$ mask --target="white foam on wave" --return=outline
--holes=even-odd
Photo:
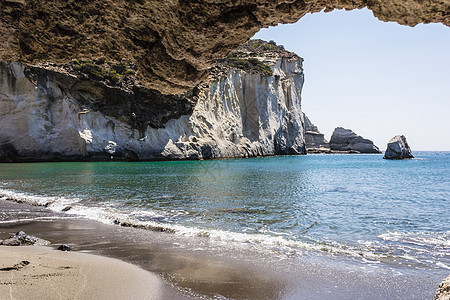
[[[437,266],[442,268],[450,270],[450,266],[447,265],[441,262],[436,263]]]
[[[291,239],[282,235],[276,235],[276,236],[264,234],[246,233],[232,232],[223,230],[209,229],[206,230],[193,227],[174,226],[178,233],[187,236],[207,236],[213,241],[219,242],[226,246],[230,243],[244,248],[249,247],[255,250],[259,250],[264,251],[268,250],[283,254],[290,256],[295,255],[302,255],[304,251],[311,251],[330,254],[331,255],[345,255],[359,258],[363,257],[367,259],[377,261],[385,257],[384,255],[370,252],[359,248],[342,245],[335,243],[307,242]]]
[[[0,224],[11,224],[16,223],[33,221],[38,220],[45,220],[64,219],[68,219],[72,218],[69,216],[65,217],[61,217],[53,216],[51,217],[38,217],[28,218],[24,218],[9,220],[2,220],[1,219]]]
[[[436,248],[441,248],[450,250],[450,230],[445,232],[436,233],[428,232],[415,233],[411,232],[388,232],[380,235],[377,237],[385,241],[398,242],[406,243],[411,245],[422,246],[430,246]]]
[[[376,248],[381,249],[386,252],[392,252],[394,256],[400,257],[410,262],[424,263],[425,264],[432,267],[437,267],[446,269],[450,269],[445,262],[450,262],[450,231],[445,231],[443,232],[389,232],[379,235],[378,238],[383,241],[382,243],[378,242],[373,242],[372,245]]]
[[[9,200],[14,201],[20,203],[24,203],[29,204],[35,206],[44,206],[50,208],[55,211],[59,211],[63,209],[68,206],[72,205],[80,201],[80,199],[76,198],[55,197],[51,196],[46,196],[32,195],[25,193],[8,190],[0,189],[0,200]]]
[[[33,195],[9,190],[0,189],[0,199],[10,200],[29,204],[33,205],[44,206],[56,212],[62,213],[62,209],[69,207],[71,208],[66,213],[101,222],[107,224],[125,224],[128,226],[133,226],[172,232],[176,234],[188,237],[206,237],[222,246],[232,244],[237,247],[247,248],[249,247],[255,250],[267,251],[268,250],[289,255],[301,255],[303,250],[308,250],[331,254],[347,255],[357,257],[362,257],[372,260],[378,260],[384,256],[360,249],[332,243],[307,242],[291,239],[284,233],[279,233],[271,231],[263,230],[259,233],[231,232],[231,231],[184,226],[179,224],[162,223],[157,221],[151,220],[160,218],[170,220],[170,218],[180,214],[184,214],[184,212],[173,212],[169,215],[163,212],[137,209],[122,210],[112,203],[102,203],[101,206],[88,206],[82,203],[79,198],[50,197]]]
[[[309,240],[308,242],[292,238],[287,234],[266,230],[262,230],[258,233],[234,232],[223,230],[185,226],[174,223],[170,223],[170,219],[186,213],[182,211],[172,211],[168,212],[126,208],[120,208],[117,204],[109,203],[103,203],[96,205],[91,203],[85,204],[79,198],[51,197],[32,195],[25,193],[2,189],[0,187],[0,199],[10,200],[35,205],[44,206],[56,212],[62,213],[62,209],[70,207],[66,214],[74,215],[108,224],[121,224],[126,226],[146,228],[152,230],[165,231],[188,237],[206,237],[220,247],[235,247],[263,251],[269,251],[289,256],[296,255],[303,255],[305,251],[311,251],[333,255],[341,255],[361,258],[375,262],[379,262],[391,254],[374,251],[371,243],[357,247],[334,243],[327,243]],[[378,237],[387,240],[394,240],[402,238],[400,233],[388,233]],[[448,246],[448,240],[444,241],[438,238],[433,243],[438,244],[443,242]]]
[[[122,212],[116,208],[115,208],[113,204],[108,204],[102,203],[101,207],[89,206],[80,203],[82,200],[78,198],[71,198],[51,196],[30,195],[29,193],[18,192],[10,190],[0,189],[0,199],[12,201],[20,203],[24,203],[35,206],[43,206],[53,211],[60,213],[64,212],[63,210],[68,209],[67,213],[76,215],[95,220],[101,221],[105,223],[110,223],[110,220],[116,216],[125,219],[133,217],[133,213],[127,212]],[[136,211],[140,216],[155,217],[159,217],[162,215],[151,211],[140,211]]]

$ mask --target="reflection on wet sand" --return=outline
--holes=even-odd
[[[226,258],[199,255],[200,249],[193,251],[186,249],[169,234],[102,224],[94,221],[85,220],[57,219],[42,219],[0,224],[0,239],[8,236],[10,232],[15,232],[21,230],[51,241],[53,245],[64,244],[69,244],[77,251],[84,251],[116,258],[138,265],[147,270],[159,274],[174,286],[183,290],[176,296],[181,298],[202,295],[210,297],[222,296],[228,298],[251,299],[278,299],[286,285],[272,276],[269,272],[261,272],[236,263]],[[14,204],[14,209],[18,208],[19,204]],[[38,216],[43,212],[37,211]]]

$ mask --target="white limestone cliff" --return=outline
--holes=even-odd
[[[24,72],[25,67],[19,63],[0,63],[0,161],[83,160],[101,160],[114,159],[123,160],[182,159],[200,159],[246,157],[280,154],[305,154],[303,120],[301,109],[301,94],[303,83],[302,59],[283,58],[279,57],[266,62],[273,69],[273,75],[269,76],[232,69],[201,90],[192,113],[167,121],[162,128],[147,127],[142,132],[120,118],[109,116],[77,100],[81,94],[86,99],[95,98],[99,92],[94,86],[76,89],[79,79],[69,74],[52,75],[43,71],[34,82]]]

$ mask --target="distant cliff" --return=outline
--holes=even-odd
[[[305,145],[308,153],[331,153],[329,142],[325,138],[323,133],[321,133],[317,126],[313,124],[307,116],[303,114],[304,118],[305,136]]]
[[[203,82],[187,93],[175,95],[164,95],[156,91],[141,86],[134,76],[134,71],[130,65],[109,65],[103,61],[73,62],[69,65],[58,65],[48,64],[37,66],[23,65],[19,63],[0,63],[0,161],[113,160],[195,159],[245,157],[282,154],[305,154],[303,120],[301,110],[301,93],[303,85],[302,58],[273,44],[257,40],[247,43],[211,69],[208,81]]]

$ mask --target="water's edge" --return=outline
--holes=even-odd
[[[108,225],[95,221],[53,212],[46,208],[8,201],[0,200],[3,216],[8,213],[12,218],[17,212],[22,214],[21,220],[6,220],[0,223],[0,238],[4,238],[9,233],[21,230],[51,241],[53,245],[66,244],[73,246],[76,251],[84,251],[115,258],[137,265],[149,271],[159,274],[175,289],[177,297],[198,299],[223,297],[231,299],[296,299],[300,298],[321,299],[332,294],[334,299],[358,298],[364,295],[365,299],[431,299],[442,276],[431,276],[405,275],[375,268],[357,266],[349,262],[345,263],[333,261],[332,257],[327,258],[295,257],[281,259],[256,251],[223,248],[221,252],[212,251],[208,240],[200,237],[194,238],[134,228]]]

